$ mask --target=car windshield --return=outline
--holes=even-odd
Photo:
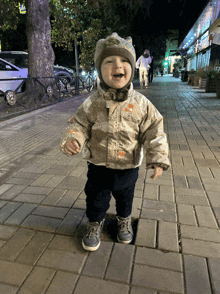
[[[0,52],[0,57],[5,60],[20,68],[28,68],[28,54],[16,53],[9,52],[11,53],[5,52]]]

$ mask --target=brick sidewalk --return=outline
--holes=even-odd
[[[143,164],[140,169],[140,174],[136,187],[132,216],[136,237],[131,245],[118,244],[115,239],[114,201],[112,201],[103,233],[101,246],[98,251],[91,253],[84,251],[81,246],[81,240],[86,226],[84,185],[86,180],[86,162],[78,155],[74,157],[67,157],[59,151],[60,137],[68,119],[86,97],[82,96],[15,118],[0,123],[1,144],[0,149],[0,180],[0,294],[54,293],[71,294],[158,294],[178,293],[197,294],[220,293],[220,167],[220,100],[216,100],[216,94],[208,94],[196,87],[189,86],[178,79],[164,76],[156,78],[147,90],[141,90],[153,103],[164,116],[165,128],[169,139],[172,168],[167,171],[156,181],[150,180],[150,172],[147,174]]]

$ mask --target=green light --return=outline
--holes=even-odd
[[[168,66],[168,62],[166,61],[164,61],[163,64],[166,68]]]

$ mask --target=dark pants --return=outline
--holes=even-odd
[[[153,79],[153,71],[150,71],[149,69],[148,77],[149,83],[152,83]]]
[[[110,205],[111,193],[116,201],[116,211],[118,216],[123,217],[127,217],[131,214],[134,194],[135,185],[138,178],[138,172],[139,168],[129,169],[123,170],[109,169],[103,166],[98,166],[88,163],[87,182],[85,186],[86,202],[86,214],[90,222],[99,222],[103,220]]]

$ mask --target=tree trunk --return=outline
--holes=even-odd
[[[26,0],[27,16],[27,28],[28,50],[29,58],[28,63],[28,72],[31,77],[53,77],[54,75],[53,67],[55,56],[51,44],[51,28],[49,12],[49,0]],[[45,93],[45,88],[38,83],[32,81],[28,83],[29,88],[36,98],[42,97]],[[54,79],[40,79],[40,82],[46,86],[50,84],[54,83]]]

